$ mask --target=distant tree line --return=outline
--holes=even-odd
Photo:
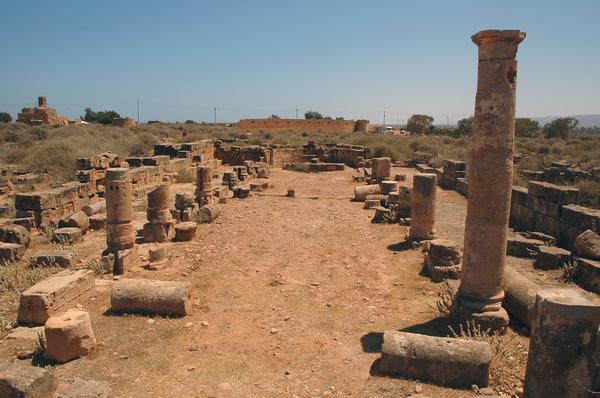
[[[111,124],[113,119],[120,117],[119,113],[113,110],[99,111],[94,111],[90,108],[86,108],[84,111],[84,115],[82,119],[87,122],[93,123],[97,123],[106,125]]]
[[[333,118],[329,116],[324,116],[320,113],[315,111],[309,111],[305,112],[305,119],[318,119],[329,120],[333,120]],[[336,117],[335,120],[344,120],[344,118],[342,117]]]
[[[558,118],[546,124],[542,127],[537,120],[529,118],[515,118],[515,135],[518,137],[533,137],[542,136],[550,138],[567,138],[578,130],[578,120],[571,117],[566,117],[562,118]],[[410,117],[407,122],[406,128],[410,133],[433,135],[466,136],[471,135],[473,128],[473,117],[465,118],[459,120],[456,128],[446,128],[433,126],[434,118],[428,115],[416,114]]]
[[[0,122],[4,123],[8,123],[12,121],[12,118],[10,114],[6,112],[0,112]]]

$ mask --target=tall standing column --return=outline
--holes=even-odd
[[[504,331],[508,323],[508,315],[501,305],[504,294],[502,285],[506,254],[508,224],[512,184],[513,151],[515,131],[515,96],[517,63],[515,59],[518,45],[525,37],[525,33],[517,30],[485,30],[472,36],[473,42],[479,47],[478,78],[473,129],[469,151],[468,179],[469,189],[464,239],[464,252],[459,299],[467,319],[475,319],[483,328]]]
[[[436,238],[435,231],[436,195],[437,178],[435,174],[418,173],[413,176],[413,189],[411,193],[411,226],[409,232],[409,238],[415,240],[430,240]]]

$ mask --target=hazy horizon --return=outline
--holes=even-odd
[[[188,119],[212,122],[216,105],[218,122],[234,122],[242,118],[277,116],[295,119],[297,107],[301,118],[306,110],[314,110],[328,116],[382,123],[384,109],[387,124],[403,123],[412,113],[432,114],[437,124],[453,123],[472,114],[476,87],[477,49],[469,37],[481,29],[519,29],[528,33],[518,52],[517,116],[535,117],[600,114],[600,75],[595,71],[600,59],[598,55],[600,2],[582,0],[569,5],[557,1],[503,2],[500,8],[495,3],[426,1],[417,3],[340,1],[291,3],[278,1],[174,2],[125,2],[81,3],[69,0],[59,3],[36,2],[3,4],[0,34],[6,46],[0,62],[0,111],[10,112],[14,119],[22,107],[36,105],[37,96],[46,95],[49,106],[57,109],[60,115],[76,118],[88,107],[97,110],[113,109],[124,116],[137,117],[136,101],[140,100],[140,120],[184,121]]]

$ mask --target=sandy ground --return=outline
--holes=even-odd
[[[160,271],[136,270],[126,277],[188,281],[193,285],[194,313],[183,318],[109,315],[109,291],[113,277],[107,276],[98,282],[93,297],[82,304],[90,313],[99,345],[91,355],[53,368],[57,376],[110,381],[115,397],[316,397],[322,396],[403,397],[412,394],[422,386],[422,393],[434,397],[468,397],[476,395],[468,390],[452,390],[414,381],[378,376],[376,371],[382,331],[390,329],[427,330],[437,314],[434,306],[439,288],[421,273],[423,254],[418,250],[400,250],[408,228],[395,225],[371,224],[372,210],[363,210],[362,204],[350,201],[353,195],[352,170],[315,174],[308,174],[274,169],[271,176],[273,188],[244,200],[234,199],[222,206],[223,213],[216,223],[200,225],[195,242],[167,243],[174,257],[170,266]],[[466,202],[457,192],[438,190],[438,230],[440,237],[462,241]],[[74,249],[81,257],[96,258],[105,246],[104,231],[91,232]],[[3,341],[0,345],[0,357],[14,356],[16,343]],[[414,170],[396,168],[394,172],[409,175],[405,185],[410,186]],[[191,184],[173,185],[172,192],[194,190]],[[288,186],[296,189],[296,198],[284,197]],[[140,252],[145,254],[153,244],[140,244]],[[144,223],[145,213],[139,212],[139,224]]]

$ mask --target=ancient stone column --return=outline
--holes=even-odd
[[[174,221],[169,207],[169,183],[163,183],[148,193],[147,197],[148,201],[147,217],[148,221],[143,227],[143,234],[145,242],[165,242],[174,236]]]
[[[598,367],[598,359],[595,353],[598,337],[598,330],[600,323],[600,306],[598,302],[573,289],[563,288],[538,291],[533,317],[524,388],[524,398],[542,398],[550,397],[573,398],[594,397],[593,391],[598,391],[600,383],[595,380]]]
[[[113,272],[120,275],[128,266],[140,261],[134,249],[136,229],[132,223],[133,217],[132,199],[133,195],[133,188],[131,179],[129,175],[129,169],[123,168],[112,168],[107,170],[105,180],[105,193],[107,221],[107,248],[105,255],[112,254],[114,259]]]
[[[413,189],[411,193],[411,225],[409,233],[409,238],[413,240],[430,240],[436,238],[435,231],[436,194],[437,179],[436,174],[418,173],[413,176]]]
[[[197,168],[196,187],[196,200],[199,206],[203,206],[207,204],[211,204],[213,195],[212,188],[212,167],[207,167],[201,166]]]
[[[501,305],[504,295],[502,287],[506,253],[508,224],[512,184],[513,149],[515,132],[515,96],[517,63],[515,59],[518,45],[525,37],[525,33],[517,30],[485,30],[471,37],[473,41],[479,48],[478,82],[473,127],[469,151],[468,181],[469,191],[464,240],[464,256],[459,295],[466,319],[474,319],[484,328],[503,331],[508,323],[508,315]]]
[[[375,181],[380,182],[390,177],[391,171],[391,158],[387,157],[380,158],[373,158],[371,161],[371,178]]]

